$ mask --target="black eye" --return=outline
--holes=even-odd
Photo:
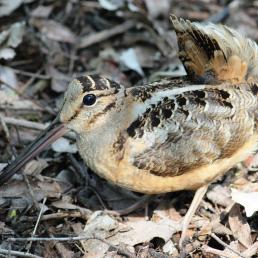
[[[89,106],[93,105],[96,101],[96,96],[93,94],[88,94],[84,96],[83,99],[83,104]]]

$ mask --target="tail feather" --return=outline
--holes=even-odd
[[[253,81],[258,79],[258,48],[255,42],[244,37],[234,30],[222,25],[208,24],[204,26],[198,23],[192,23],[187,20],[179,19],[175,16],[171,15],[171,19],[178,38],[179,52],[179,56],[184,65],[189,76],[195,81],[210,83],[216,83],[219,81],[230,81],[235,83],[239,83],[245,81]]]

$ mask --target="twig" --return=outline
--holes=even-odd
[[[183,219],[182,224],[182,231],[181,236],[179,242],[179,246],[181,250],[183,246],[186,238],[187,232],[187,230],[191,221],[191,220],[199,206],[203,198],[207,191],[208,187],[208,185],[203,185],[205,186],[200,187],[195,193],[194,197],[188,210]]]
[[[50,123],[43,124],[43,123],[34,122],[22,119],[19,119],[11,117],[2,116],[3,121],[7,124],[12,125],[23,127],[31,129],[43,131],[44,130],[48,127]],[[69,132],[64,136],[68,136],[67,137],[74,140],[75,138],[75,137],[74,133]]]
[[[201,248],[201,249],[203,252],[217,255],[218,257],[231,258],[236,258],[236,256],[232,254],[230,254],[224,250],[220,250],[210,247],[206,245],[203,245]]]
[[[41,208],[40,207],[35,197],[34,191],[33,190],[28,179],[26,174],[23,174],[26,184],[28,188],[29,194],[33,201],[33,203],[35,207],[39,212],[39,216],[38,217],[33,231],[31,235],[31,237],[35,236],[37,228],[41,218],[43,210],[44,205],[46,201],[46,196],[43,200],[43,204]],[[26,249],[27,249],[27,252],[29,252],[32,244],[32,240],[28,245]]]
[[[20,93],[23,94],[29,86],[30,85],[34,82],[36,78],[34,77],[36,76],[31,76],[33,77],[30,77],[28,81],[21,86],[19,90]],[[36,75],[40,75],[44,70],[44,68],[41,68],[36,74]]]
[[[105,211],[108,212],[110,214],[118,216],[126,215],[134,211],[139,208],[143,207],[144,209],[144,205],[154,196],[152,195],[145,195],[139,199],[137,202],[130,206],[124,209],[112,211],[113,210],[109,210]]]
[[[48,238],[38,237],[18,238],[8,238],[7,241],[13,242],[20,241],[24,242],[29,241],[46,241],[44,242],[51,241],[57,241],[61,242],[68,241],[72,241],[91,240],[98,240],[108,245],[116,250],[117,250],[117,252],[126,256],[127,257],[132,258],[136,258],[136,256],[127,250],[121,248],[114,245],[110,243],[106,240],[102,238],[94,236],[90,237],[82,236],[79,236],[75,237],[52,237]]]
[[[86,209],[82,209],[86,212],[76,211],[68,212],[70,211],[65,212],[61,212],[50,214],[43,215],[41,220],[44,221],[54,219],[58,219],[70,217],[76,218],[82,218],[86,220],[88,220],[92,213],[92,211]]]
[[[7,117],[3,116],[2,118],[5,123],[8,124],[12,125],[19,126],[31,129],[40,130],[45,130],[48,126],[50,124],[41,124],[43,123],[34,122],[22,119],[19,119],[11,117]]]
[[[258,253],[258,242],[256,242],[252,245],[241,254],[245,257],[251,257],[256,254]]]
[[[74,58],[70,58],[69,65],[69,73],[67,74],[71,75],[72,78],[72,73],[74,69],[75,61],[75,59]],[[70,56],[75,56],[75,55],[77,52],[77,44],[74,44],[72,49],[71,50],[70,55],[68,56],[72,57]]]
[[[0,115],[0,122],[4,132],[7,140],[8,140],[9,143],[10,141],[10,134],[8,128],[6,124],[6,122],[1,114]]]
[[[223,21],[229,16],[230,12],[229,6],[225,6],[222,10],[208,18],[207,20],[208,22],[217,23],[221,23]]]
[[[44,237],[36,237],[18,238],[14,238],[12,237],[7,239],[7,241],[14,242],[19,241],[23,242],[30,241],[43,241],[41,242],[56,241],[63,242],[74,241],[89,240],[96,239],[102,241],[103,239],[97,237],[93,237],[79,236],[74,237],[70,236],[72,237],[48,237],[50,238]]]
[[[99,8],[97,9],[101,8],[101,6],[98,2],[92,1],[82,1],[84,2],[80,2],[81,6],[87,10],[90,9]]]
[[[1,79],[0,80],[0,87],[2,83],[4,86],[5,84],[5,86],[13,91],[19,96],[23,95],[15,88],[13,88],[15,87],[10,84],[6,82]]]
[[[79,49],[88,47],[92,45],[103,41],[109,38],[122,33],[134,27],[136,24],[135,22],[128,20],[130,21],[125,21],[125,22],[110,29],[103,30],[97,33],[96,33],[83,37],[80,42],[78,47]]]
[[[42,203],[42,206],[40,210],[40,212],[37,219],[34,229],[31,235],[33,237],[35,236],[39,223],[42,217],[43,212],[45,203],[46,203],[47,198],[45,196]]]
[[[151,248],[149,250],[150,257],[155,258],[171,258],[172,256],[164,254]]]
[[[43,258],[43,257],[35,255],[28,253],[17,251],[9,250],[0,248],[0,254],[3,254],[16,256],[20,257],[35,258]]]
[[[101,205],[104,210],[107,210],[107,208],[103,200],[102,199],[102,198],[98,192],[92,187],[91,186],[87,186],[88,190],[89,189],[95,194]]]
[[[47,80],[52,78],[52,77],[48,75],[44,75],[36,73],[29,72],[17,69],[10,67],[7,68],[10,69],[14,71],[15,73],[30,77],[41,79],[43,79]],[[4,65],[3,67],[5,67]]]
[[[150,33],[151,37],[155,43],[157,47],[164,56],[167,56],[171,54],[171,49],[167,44],[164,38],[159,34],[157,34],[156,30],[152,27],[150,26],[146,23],[142,23],[141,26],[143,27]],[[175,56],[176,56],[176,54],[174,50],[174,55],[172,51],[172,55]]]
[[[237,255],[242,258],[245,258],[243,255],[238,252],[228,245],[213,233],[211,233],[211,237],[215,240],[220,244],[229,250]]]
[[[216,23],[220,23],[225,20],[227,17],[238,9],[241,8],[241,1],[237,0],[234,1],[232,1],[229,5],[225,6],[222,10],[208,18],[207,21],[209,22]]]
[[[80,164],[76,159],[73,154],[69,153],[68,156],[70,160],[72,165],[76,171],[76,172],[79,176],[80,177],[83,179],[82,186],[83,184],[86,188],[88,185],[89,181],[89,177],[87,169],[85,166]]]
[[[42,110],[47,112],[52,115],[56,115],[56,113],[52,111],[49,107],[46,106],[44,107],[39,103],[30,97],[23,93],[21,93],[11,85],[8,83],[0,79],[0,84],[2,84],[14,91],[17,95],[23,97],[23,98],[28,100],[28,99],[32,101],[32,104],[33,102],[35,106],[36,105],[42,112]]]

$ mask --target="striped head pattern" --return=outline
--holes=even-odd
[[[93,75],[91,76],[83,76],[73,80],[69,85],[64,97],[64,101],[60,113],[60,122],[64,123],[69,128],[73,130],[78,133],[84,132],[91,129],[93,125],[96,126],[101,126],[106,116],[110,111],[115,109],[117,105],[118,101],[124,93],[124,87],[119,84],[104,77],[97,75]]]

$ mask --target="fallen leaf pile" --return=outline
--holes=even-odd
[[[110,184],[96,175],[85,166],[78,154],[74,135],[70,134],[65,138],[60,139],[28,164],[6,184],[0,188],[0,256],[9,257],[23,256],[28,257],[64,257],[105,258],[134,257],[142,258],[195,257],[258,257],[258,195],[257,154],[252,155],[243,163],[232,169],[222,178],[212,184],[193,219],[187,233],[189,239],[180,251],[178,244],[181,232],[181,222],[191,202],[194,193],[186,191],[154,196],[146,196],[126,190]],[[0,170],[9,162],[46,127],[55,117],[62,102],[64,93],[70,80],[81,75],[99,73],[126,86],[138,85],[166,77],[176,77],[185,75],[185,71],[177,56],[176,38],[169,19],[169,14],[173,13],[180,17],[198,21],[223,22],[255,40],[258,40],[257,26],[258,16],[258,1],[176,0],[112,0],[72,1],[0,0]],[[8,241],[19,237],[67,238],[66,241]],[[71,237],[77,237],[76,241]]]

